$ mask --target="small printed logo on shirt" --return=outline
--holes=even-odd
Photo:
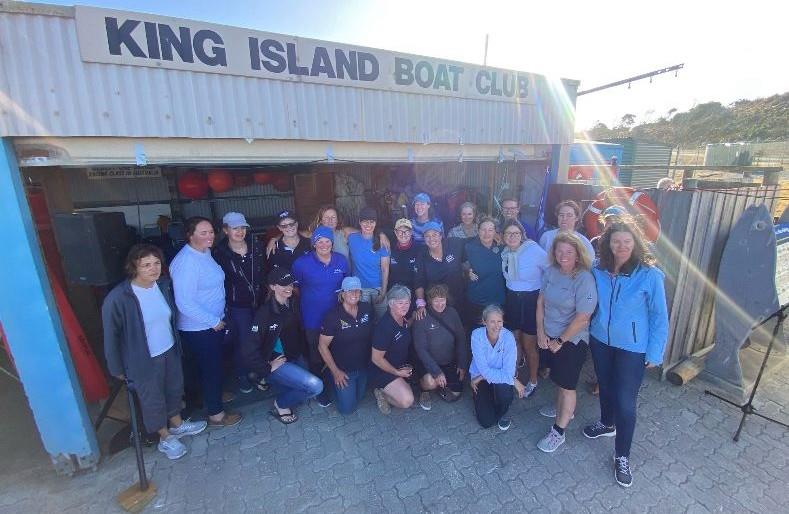
[[[369,320],[369,316],[368,314],[364,314],[360,320],[361,321],[359,322],[363,324],[368,322]]]
[[[430,323],[429,328],[430,329],[432,330],[437,328],[437,325],[436,325],[432,323]]]
[[[396,259],[397,258],[391,257],[390,258],[390,264],[396,264],[398,263]]]
[[[445,259],[446,262],[449,263],[453,262],[455,259],[454,255],[452,254],[450,254],[446,256]]]
[[[397,341],[403,337],[403,333],[399,331],[395,333],[394,337],[394,341]]]
[[[344,270],[337,268],[335,269],[334,269],[333,273],[336,274],[342,274]]]
[[[273,324],[269,326],[269,328],[270,331],[273,331],[277,329],[279,325],[276,323]]]
[[[492,251],[496,254],[498,254],[500,252],[500,248],[496,246],[493,246]]]
[[[343,320],[340,320],[340,326],[341,330],[351,328],[352,325]]]
[[[259,326],[257,325],[252,325],[251,330],[254,333],[258,333],[259,331]]]

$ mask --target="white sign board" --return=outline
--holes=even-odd
[[[789,304],[789,224],[778,224],[775,228],[777,243],[777,253],[775,282],[779,305],[783,306]]]
[[[547,86],[567,92],[573,105],[578,82],[558,79],[555,84],[549,84],[544,76],[394,52],[181,19],[82,6],[76,6],[77,32],[81,57],[84,61],[234,75],[278,80],[347,86],[445,96],[536,104],[539,91],[548,91]]]
[[[139,178],[152,178],[161,177],[161,168],[154,166],[146,166],[144,167],[118,167],[96,168],[90,168],[86,170],[86,177],[93,180]]]

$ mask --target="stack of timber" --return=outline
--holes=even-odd
[[[663,377],[676,366],[695,354],[704,353],[714,342],[714,312],[715,286],[722,253],[732,227],[749,205],[766,204],[771,213],[776,205],[779,188],[775,185],[724,190],[650,191],[650,195],[659,207],[662,231],[654,249],[659,265],[666,275],[666,290],[670,319],[669,338],[664,357]],[[669,375],[673,382],[682,383],[693,378],[699,371],[695,370],[681,376]]]

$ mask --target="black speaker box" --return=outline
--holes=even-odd
[[[126,226],[124,214],[119,212],[83,211],[79,212],[55,214],[53,218],[56,239],[60,250],[67,280],[72,283],[98,286],[114,284],[124,277],[124,260],[132,244],[132,239]]]

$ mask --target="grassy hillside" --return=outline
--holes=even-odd
[[[710,143],[748,141],[780,141],[789,139],[789,92],[784,94],[752,100],[740,100],[726,107],[718,102],[711,102],[698,105],[686,112],[671,111],[657,121],[649,123],[636,124],[635,115],[625,115],[617,126],[610,128],[601,123],[588,132],[590,139],[599,139],[615,137],[638,137],[685,147]]]

